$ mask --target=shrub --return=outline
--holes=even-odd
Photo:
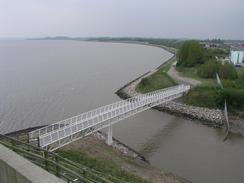
[[[244,108],[244,89],[240,90],[241,89],[231,88],[223,88],[225,89],[221,90],[216,101],[219,106],[223,106],[224,105],[224,101],[226,100],[229,108],[234,109],[243,110]]]
[[[143,86],[146,86],[150,84],[150,81],[148,77],[145,77],[147,78],[143,78],[141,81],[141,85]]]
[[[217,108],[216,101],[218,93],[218,91],[215,87],[205,86],[197,86],[193,88],[192,88],[184,98],[184,102],[185,102],[190,105],[204,107],[213,108]],[[220,101],[219,103],[221,103]]]
[[[228,107],[231,111],[240,110],[244,110],[244,89],[230,88],[226,88],[222,89],[218,87],[198,86],[189,91],[189,92],[184,98],[184,102],[191,105],[203,107],[214,108],[222,108],[223,110],[225,100],[227,101]],[[234,82],[232,81],[227,81],[227,80],[224,82]]]
[[[236,81],[236,85],[240,88],[244,88],[244,71],[242,71],[239,75],[237,80]]]
[[[229,79],[233,80],[238,78],[238,76],[235,66],[233,64],[229,63],[225,62],[227,63],[225,63],[219,68],[219,72],[218,73],[220,77],[221,78],[225,79]]]
[[[235,82],[232,80],[225,79],[221,80],[221,81],[224,88],[237,88],[237,86],[236,82]]]
[[[211,78],[215,77],[216,73],[218,72],[221,65],[220,63],[215,60],[210,60],[206,62],[200,66],[197,72],[198,75],[203,78]]]
[[[233,64],[230,63],[226,63],[222,64],[219,62],[215,60],[210,60],[206,62],[199,67],[198,70],[197,74],[202,78],[211,78],[215,77],[215,74],[218,73],[221,79],[234,80],[238,78],[238,75],[236,69]]]

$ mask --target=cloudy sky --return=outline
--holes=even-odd
[[[121,37],[125,36],[148,37],[177,38],[213,38],[236,39],[244,39],[244,0],[0,0],[0,37],[33,37],[56,36],[90,37],[105,36]]]

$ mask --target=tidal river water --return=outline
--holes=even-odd
[[[144,73],[154,69],[172,56],[168,51],[155,47],[131,44],[66,41],[49,41],[13,40],[11,41],[0,41],[0,133],[5,133],[30,127],[49,124],[115,101],[120,99],[113,93],[125,84]],[[221,130],[201,125],[198,121],[191,121],[153,110],[149,110],[113,125],[113,135],[122,141],[140,152],[154,165],[166,171],[171,172],[197,183],[244,183],[244,137],[234,136],[223,142],[224,134]]]

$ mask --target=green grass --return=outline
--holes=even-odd
[[[239,75],[241,74],[244,73],[244,67],[235,68],[237,69],[238,76]]]
[[[213,79],[202,79],[197,76],[197,68],[179,68],[178,70],[186,77],[195,78],[193,79],[198,79],[203,82],[202,83],[202,84],[196,87],[192,88],[191,89],[188,93],[188,94],[183,97],[183,101],[187,104],[195,106],[211,108],[218,108],[223,109],[224,105],[222,100],[222,102],[220,102],[221,98],[221,91],[222,91]],[[223,80],[222,78],[222,85],[223,83],[225,89],[229,88],[238,91],[244,88],[244,87],[238,80]],[[241,107],[235,107],[230,104],[228,108],[229,108],[229,110],[230,114],[238,116],[243,118],[244,116],[244,111],[239,108]],[[237,68],[238,74],[240,77],[240,74],[244,73],[244,68]],[[239,101],[237,100],[235,99],[235,101]],[[234,94],[232,97],[235,96]]]
[[[214,109],[219,107],[217,106],[216,102],[216,99],[218,94],[216,88],[217,86],[215,81],[213,80],[216,78],[210,79],[204,79],[199,77],[197,73],[198,67],[177,67],[177,71],[180,72],[181,75],[185,77],[191,78],[202,82],[201,83],[200,85],[193,88],[188,92],[188,94],[183,97],[183,99],[184,103],[195,106],[201,107],[214,108]]]
[[[197,86],[193,88],[188,92],[188,93],[183,99],[184,103],[195,106],[201,107],[214,108],[214,109],[218,108],[217,103],[216,105],[216,101],[218,94],[217,90],[215,87],[205,86]]]
[[[149,183],[149,182],[124,170],[120,167],[114,163],[110,161],[100,158],[94,158],[85,153],[80,152],[76,151],[66,150],[59,150],[58,153],[61,156],[65,158],[73,161],[77,163],[79,163],[88,167],[96,170],[103,173],[108,174],[117,178],[128,182],[139,183]]]
[[[183,76],[191,78],[197,80],[201,81],[201,79],[197,74],[197,72],[198,68],[194,67],[176,67],[176,70]]]
[[[198,67],[176,67],[176,69],[182,76],[197,80],[203,83],[200,85],[205,86],[214,86],[215,84],[215,78],[209,79],[204,79],[199,77],[197,73]]]
[[[152,91],[161,89],[173,86],[177,84],[169,75],[162,70],[164,69],[160,69],[160,70],[148,77],[143,79],[142,80],[137,86],[136,90],[142,93],[152,92],[150,91]]]
[[[198,69],[198,65],[194,67],[178,67],[176,68],[179,73],[184,77],[186,77],[200,81],[201,83],[200,85],[193,88],[188,92],[188,94],[183,97],[183,101],[187,104],[195,106],[211,108],[215,108],[214,109],[223,107],[218,101],[220,96],[219,89],[220,89],[216,82],[216,79],[214,75],[213,78],[206,79],[202,78],[201,79],[197,73]],[[167,73],[175,60],[173,60],[168,63],[162,66],[159,70],[159,71],[152,75],[148,77],[143,79],[138,85],[136,89],[138,91],[142,93],[145,93],[160,89],[165,88],[176,85],[177,84]],[[239,116],[244,116],[244,112],[243,111],[239,111],[236,109],[232,109],[231,112],[232,114],[236,114]],[[244,68],[237,68],[238,74],[244,73]],[[236,83],[239,85],[241,85],[237,81],[233,81],[234,85]],[[229,85],[232,83],[228,82],[224,82],[223,80],[223,84],[226,83]]]

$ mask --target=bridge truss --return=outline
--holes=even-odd
[[[29,133],[29,141],[38,140],[38,146],[47,150],[53,151],[65,145],[104,128],[108,127],[108,135],[107,142],[110,146],[112,143],[112,124],[116,123],[126,118],[168,101],[173,100],[180,97],[190,89],[190,85],[177,85],[177,86],[155,91],[149,93],[143,94],[130,98],[126,100],[122,100],[108,105],[103,106],[70,118],[49,125],[39,129],[33,131]]]

